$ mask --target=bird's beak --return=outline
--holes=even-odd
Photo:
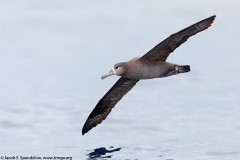
[[[102,80],[106,78],[107,77],[108,77],[115,74],[114,73],[113,69],[112,68],[107,74],[101,76],[101,78]]]

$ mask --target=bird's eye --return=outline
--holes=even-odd
[[[116,67],[113,69],[118,69],[120,67]]]

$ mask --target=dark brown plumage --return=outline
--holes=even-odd
[[[111,110],[122,97],[129,91],[130,91],[139,80],[132,80],[121,77],[114,85],[104,96],[98,103],[94,109],[89,116],[86,122],[83,127],[82,134],[86,133],[88,131],[93,127],[94,127],[103,121],[108,115],[111,111]]]
[[[165,62],[170,53],[172,53],[177,47],[186,42],[189,37],[208,28],[213,22],[216,16],[212,16],[188,27],[170,36],[166,39],[160,43],[147,53],[140,58],[135,58],[127,62],[122,62],[114,65],[110,72],[103,76],[102,75],[102,79],[112,75],[117,75],[122,76],[115,84],[104,96],[97,104],[89,116],[83,127],[82,132],[83,135],[103,121],[108,115],[112,109],[123,96],[132,89],[137,82],[141,79],[159,78],[173,75],[190,71],[190,65],[185,65],[183,66],[166,62]]]
[[[143,56],[140,59],[141,62],[146,62],[148,63],[154,61],[154,62],[159,61],[165,61],[169,55],[171,53],[178,47],[182,44],[187,41],[189,37],[210,27],[214,20],[216,16],[214,14],[214,16],[207,18],[188,27],[174,34],[173,34],[163,41],[156,46]]]

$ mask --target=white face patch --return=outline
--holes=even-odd
[[[180,72],[178,67],[175,67],[176,73],[176,74]]]
[[[116,73],[114,67],[112,67],[112,70],[114,74]]]

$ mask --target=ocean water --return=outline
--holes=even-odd
[[[0,1],[0,130],[0,159],[7,159],[57,159],[76,159],[150,160],[235,160],[240,159],[240,89],[239,83],[240,71],[238,40],[240,22],[238,21],[240,5],[238,1],[227,2],[223,1],[195,2],[188,0],[179,2],[141,1],[88,1],[34,1],[27,0],[23,1]],[[175,63],[191,65],[191,72],[166,78],[140,81],[114,108],[106,120],[83,136],[81,132],[83,124],[98,101],[112,86],[117,81],[118,77],[111,77],[103,81],[99,77],[108,71],[115,62],[126,61],[137,56],[141,56],[166,37],[179,30],[214,14],[218,15],[215,22],[209,29],[194,36],[169,56],[168,60]]]

